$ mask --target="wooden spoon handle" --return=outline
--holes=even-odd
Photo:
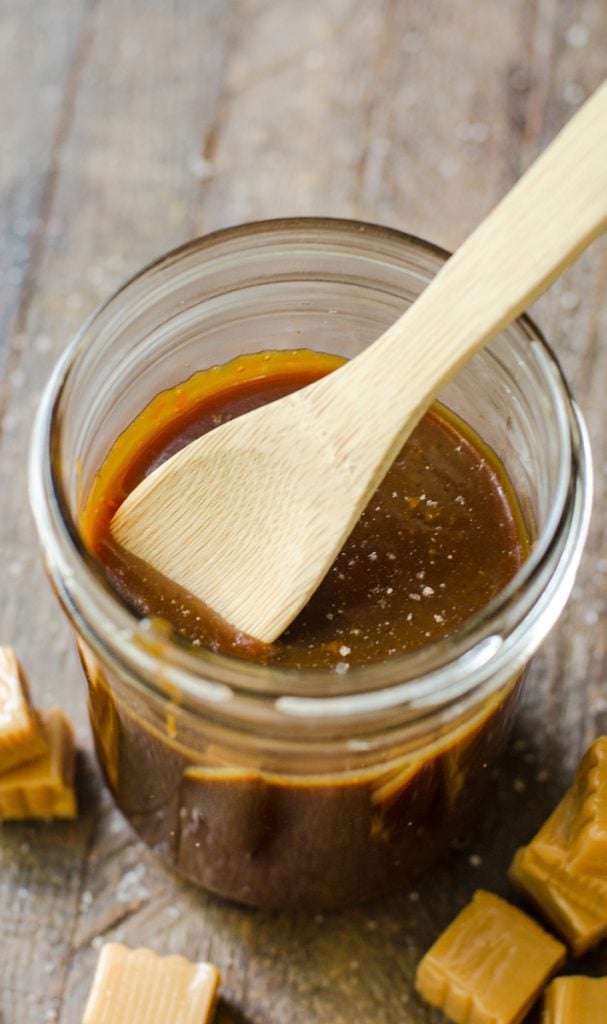
[[[347,426],[336,440],[355,474],[376,463],[383,447],[384,451],[376,471],[370,474],[367,495],[374,489],[409,434],[440,389],[471,357],[534,300],[607,224],[607,81],[598,89],[504,199],[476,229],[406,313],[367,350],[337,374],[349,375],[348,387],[338,387],[335,417],[318,384],[318,402],[323,415]],[[324,381],[329,401],[333,375]]]

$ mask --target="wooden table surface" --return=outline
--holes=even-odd
[[[596,734],[607,731],[606,645],[607,543],[604,508],[607,470],[607,246],[602,239],[557,283],[534,312],[560,356],[587,419],[594,450],[597,494],[590,538],[569,608],[533,662],[523,713],[496,777],[494,798],[469,842],[410,892],[335,916],[289,916],[244,910],[205,895],[167,873],[134,837],[105,791],[92,756],[83,682],[66,623],[43,576],[28,505],[25,460],[35,406],[58,354],[96,303],[145,262],[192,236],[241,221],[292,214],[322,214],[380,221],[454,248],[607,73],[607,4],[602,0],[69,0],[0,0],[0,643],[14,644],[29,673],[36,701],[43,707],[58,703],[71,713],[82,752],[81,815],[74,824],[4,825],[0,830],[0,1024],[79,1023],[101,942],[112,939],[217,962],[224,977],[216,1024],[397,1024],[439,1021],[415,996],[411,982],[419,955],[478,885],[508,895],[504,871],[516,846],[529,837],[567,784],[579,755]],[[607,949],[581,962],[589,973],[607,973]]]

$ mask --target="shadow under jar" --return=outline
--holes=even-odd
[[[116,802],[136,831],[172,868],[217,894],[255,906],[321,909],[345,906],[405,885],[437,859],[466,827],[488,781],[488,770],[509,731],[527,662],[559,615],[570,592],[587,529],[591,491],[590,460],[583,425],[552,353],[533,324],[522,317],[467,366],[439,397],[495,452],[516,494],[532,550],[509,584],[456,632],[413,652],[341,674],[260,664],[188,645],[156,622],[139,618],[114,590],[82,538],[81,517],[95,477],[117,437],[159,392],[175,386],[201,369],[261,350],[312,349],[350,358],[375,339],[411,303],[441,266],[447,254],[417,239],[384,228],[348,221],[304,219],[253,224],[213,234],[168,254],[131,280],[92,316],[59,363],[44,396],[34,432],[30,479],[33,508],[50,579],[74,628],[89,687],[89,709],[99,760]]]

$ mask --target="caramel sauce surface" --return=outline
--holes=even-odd
[[[520,568],[528,547],[516,497],[497,458],[468,426],[439,404],[433,405],[400,453],[320,587],[299,616],[276,642],[267,646],[233,630],[200,601],[121,548],[111,538],[109,526],[115,510],[127,494],[156,467],[193,440],[226,421],[311,383],[340,364],[338,357],[302,351],[257,353],[194,375],[187,382],[159,395],[132,423],[113,446],[92,489],[83,518],[84,535],[118,594],[141,616],[165,620],[177,634],[193,645],[288,668],[331,669],[343,674],[353,666],[377,662],[415,650],[453,632],[492,600]]]

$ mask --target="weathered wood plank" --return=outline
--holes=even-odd
[[[80,678],[67,630],[42,579],[26,507],[24,455],[33,406],[57,352],[95,302],[140,263],[193,233],[245,219],[298,213],[356,216],[387,222],[452,247],[466,234],[604,74],[607,14],[602,0],[515,0],[511,3],[437,0],[422,5],[403,0],[241,1],[234,7],[225,0],[100,0],[89,11],[90,42],[54,156],[54,179],[35,259],[25,258],[32,285],[16,344],[0,456],[0,555],[12,581],[0,610],[0,637],[22,650],[41,703],[56,700],[73,710],[82,746],[90,750]],[[0,833],[0,901],[10,909],[0,922],[0,1021],[39,1021],[49,1009],[64,1024],[79,1023],[100,941],[111,938],[217,961],[225,978],[217,1024],[267,1024],[361,1020],[382,1024],[434,1022],[439,1018],[421,1005],[411,989],[416,960],[477,884],[508,893],[504,871],[515,846],[526,839],[563,788],[575,760],[595,728],[607,728],[604,621],[607,604],[607,527],[597,514],[577,591],[567,614],[533,665],[526,706],[508,754],[495,778],[493,801],[469,844],[408,894],[339,915],[291,917],[243,910],[213,899],[174,879],[133,839],[90,766],[86,779],[86,813],[78,824],[46,829],[4,827]],[[607,257],[604,244],[596,246],[539,307],[537,315],[560,351],[587,414],[599,470],[599,501],[605,494],[604,400]],[[591,970],[607,970],[604,951],[584,962]]]
[[[30,0],[18,5],[3,0],[0,4],[0,85],[2,96],[2,110],[0,114],[0,318],[0,418],[6,394],[4,375],[10,373],[9,327],[13,325],[13,336],[20,331],[19,321],[31,295],[48,209],[56,179],[56,161],[71,115],[71,107],[87,37],[88,0],[57,0],[54,4],[41,6]]]
[[[10,390],[23,379],[18,365],[26,341],[23,330],[36,279],[49,210],[57,180],[57,160],[69,126],[80,69],[88,41],[89,5],[85,0],[59,0],[43,7],[26,1],[18,6],[4,2],[0,11],[0,91],[2,95],[2,131],[0,135],[0,411],[0,434],[11,435],[15,425],[8,407]],[[43,1013],[54,1011],[67,969],[69,943],[65,936],[64,907],[74,906],[82,868],[81,844],[87,844],[90,828],[88,823],[63,826],[46,835],[41,844],[39,829],[26,826],[0,832],[0,905],[2,909],[2,980],[0,984],[0,1020],[43,1020]],[[23,575],[24,561],[15,548],[4,552],[0,608],[7,609]],[[12,485],[10,464],[6,463],[0,476],[0,490],[6,492]],[[21,609],[26,611],[34,597],[23,590]],[[0,631],[4,643],[8,638],[3,622]],[[26,505],[21,505],[21,519],[26,519]]]
[[[213,139],[208,181],[197,221],[198,231],[242,220],[297,214],[357,216],[391,224],[449,247],[455,245],[513,180],[511,153],[519,148],[521,128],[511,124],[513,95],[524,109],[532,78],[529,68],[535,59],[533,5],[474,4],[473,0],[419,5],[386,1],[371,5],[351,0],[332,0],[319,11],[319,5],[260,4],[252,0],[241,4],[239,46],[228,70],[221,120]],[[542,63],[533,73],[541,83],[545,69]]]
[[[8,582],[0,606],[1,642],[15,644],[30,672],[34,694],[40,704],[58,703],[71,710],[81,745],[90,749],[82,677],[73,652],[70,634],[43,576],[27,505],[26,461],[33,410],[55,359],[85,314],[128,273],[161,251],[187,238],[187,205],[199,188],[196,159],[214,117],[232,5],[221,0],[163,3],[109,1],[91,4],[78,57],[78,73],[63,96],[61,131],[57,130],[35,256],[28,263],[31,287],[8,341],[14,354],[8,386],[4,427],[0,443],[0,554]],[[2,906],[10,909],[0,924],[1,969],[0,1016],[1,1021],[80,1020],[83,1003],[61,1010],[80,910],[87,911],[85,872],[96,821],[97,777],[77,824],[44,828],[4,826],[0,842]],[[64,40],[47,33],[46,46],[54,46],[60,69],[67,64]],[[31,30],[29,5],[23,7],[23,37]],[[61,4],[48,4],[61,29]],[[27,101],[34,112],[34,94]],[[122,835],[131,837],[121,822]]]
[[[555,772],[571,770],[590,739],[607,728],[603,625],[607,608],[607,550],[604,520],[599,511],[605,499],[605,464],[607,456],[601,381],[606,371],[603,338],[607,320],[607,305],[604,286],[607,272],[607,243],[602,238],[565,274],[533,310],[558,354],[588,423],[596,470],[595,515],[574,593],[565,614],[535,663],[526,724],[535,734],[534,747],[553,764]],[[548,10],[544,32],[552,32],[551,56],[542,101],[535,104],[533,129],[539,146],[554,133],[606,75],[607,13],[601,5],[580,2],[559,6],[555,18]]]

